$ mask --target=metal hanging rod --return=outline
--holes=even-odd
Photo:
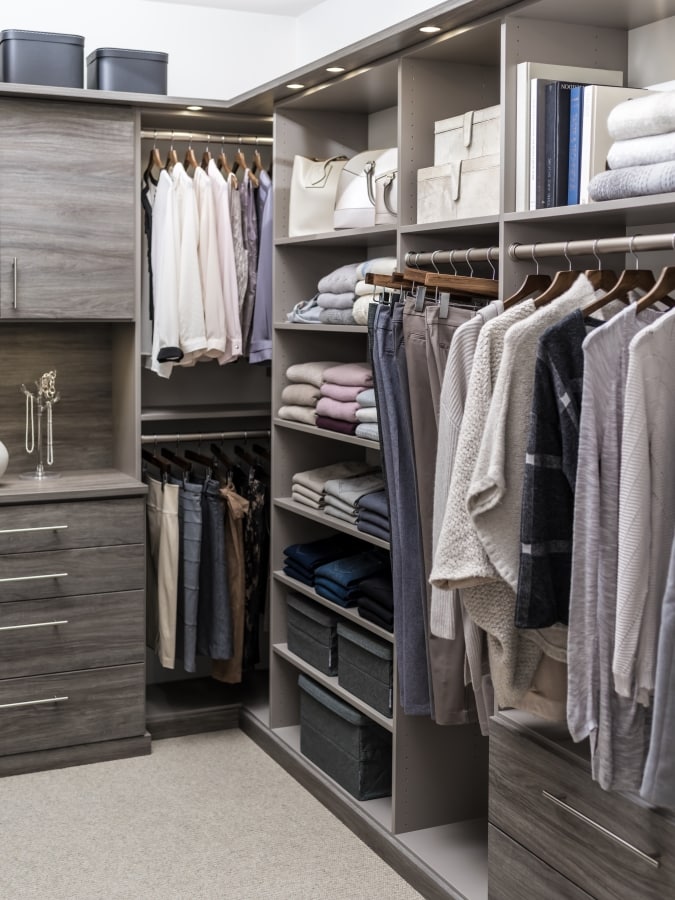
[[[269,438],[272,433],[268,430],[245,430],[243,431],[214,432],[159,434],[141,436],[141,443],[146,444],[163,442],[178,443],[196,442],[208,440],[210,441],[221,440],[246,440],[249,438]]]
[[[194,141],[200,143],[208,143],[219,144],[224,143],[231,144],[256,145],[267,146],[272,145],[274,139],[270,136],[257,136],[238,134],[223,134],[215,131],[209,132],[201,132],[170,130],[150,130],[142,129],[141,134],[141,139],[153,139],[159,141]]]
[[[563,257],[634,253],[667,250],[675,250],[675,232],[661,234],[637,235],[606,238],[522,244],[517,242],[512,243],[508,249],[509,257],[514,260],[530,260],[548,257]],[[416,253],[412,250],[405,255],[405,264],[414,267],[463,264],[484,261],[497,262],[500,257],[499,249],[496,247],[433,251]]]

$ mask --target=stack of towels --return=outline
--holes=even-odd
[[[375,467],[361,461],[346,461],[296,473],[292,476],[291,495],[294,501],[313,509],[325,512],[326,502],[326,483],[331,480],[343,480],[366,475],[372,472]]]
[[[360,551],[362,545],[358,540],[347,535],[335,534],[330,537],[306,543],[300,543],[291,545],[284,550],[285,557],[283,571],[289,576],[309,586],[314,588],[315,574],[318,568],[343,557],[352,556]]]
[[[318,567],[315,572],[314,588],[319,595],[343,607],[350,607],[356,605],[357,597],[362,593],[361,584],[366,579],[380,574],[391,568],[387,553],[374,548],[335,560]]]
[[[348,435],[358,434],[360,422],[357,414],[361,407],[358,399],[361,393],[372,388],[373,382],[372,367],[366,363],[348,363],[325,368],[322,373],[323,381],[320,388],[321,396],[316,407],[317,416],[316,423],[318,427]]]
[[[358,423],[355,433],[358,436],[378,443],[380,439],[378,420],[378,414],[376,406],[375,390],[371,388],[363,391],[357,395],[357,402],[359,406],[356,412]]]
[[[609,200],[671,192],[675,190],[675,91],[655,92],[621,103],[611,110],[607,120],[608,132],[614,142],[609,151],[607,161],[610,170],[594,175],[589,184],[589,195],[593,201]]]
[[[320,279],[317,286],[317,292],[311,299],[299,302],[287,315],[287,321],[297,323],[336,325],[346,325],[367,324],[368,304],[384,290],[365,283],[365,277],[368,272],[391,275],[396,267],[396,259],[391,257],[383,257],[363,262],[348,264],[337,268]]]
[[[325,370],[339,365],[334,362],[320,361],[291,365],[286,372],[286,378],[290,383],[283,389],[281,397],[282,405],[277,413],[280,418],[309,425],[316,425],[316,406],[321,394],[321,387]]]
[[[352,597],[361,616],[365,619],[378,625],[389,632],[393,632],[394,617],[392,576],[390,567],[378,574],[365,579],[359,582],[358,587],[359,593]]]
[[[353,525],[357,525],[359,512],[359,504],[366,497],[375,492],[384,492],[384,483],[381,470],[376,471],[356,477],[338,478],[329,479],[325,484],[325,503],[324,510],[326,514],[331,515]]]
[[[386,491],[383,489],[362,495],[358,500],[356,511],[357,515],[356,522],[358,530],[389,542],[390,538],[389,510]]]

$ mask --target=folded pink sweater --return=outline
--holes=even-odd
[[[340,384],[336,384],[328,382],[324,382],[320,389],[321,396],[325,396],[343,402],[351,402],[355,401],[357,397],[364,390],[359,386],[347,386]]]
[[[359,386],[362,388],[372,387],[373,383],[372,369],[370,365],[366,363],[347,363],[330,367],[323,370],[323,381],[346,386]]]
[[[317,404],[316,411],[317,415],[341,420],[352,423],[357,422],[356,412],[359,408],[359,404],[355,402],[342,402],[325,396],[320,398]]]

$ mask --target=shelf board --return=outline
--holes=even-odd
[[[270,417],[272,407],[268,404],[238,404],[234,403],[226,406],[213,404],[198,406],[147,407],[141,411],[141,422],[184,420],[229,419]]]
[[[387,831],[391,832],[392,822],[392,796],[366,801],[358,801],[305,756],[301,753],[300,744],[300,724],[272,729],[272,733],[278,737],[292,751],[300,757],[302,763],[317,773],[330,785],[331,789],[345,798],[360,812],[373,819]]]
[[[124,473],[113,469],[100,469],[69,471],[54,467],[61,477],[41,480],[21,479],[16,475],[6,474],[0,478],[0,504],[9,503],[34,503],[46,498],[51,502],[62,500],[103,498],[125,496],[144,496],[148,489],[143,483]],[[28,462],[24,468],[28,471],[32,468]]]
[[[291,237],[276,238],[274,245],[278,247],[293,246],[308,246],[328,243],[338,246],[360,246],[365,245],[369,246],[387,243],[396,243],[397,232],[395,228],[379,226],[373,226],[365,228],[344,229],[321,233]]]
[[[473,900],[488,900],[488,839],[486,818],[459,822],[397,835],[397,839],[457,891],[463,897]]]
[[[307,675],[376,723],[389,732],[393,732],[393,719],[385,716],[354,695],[344,689],[338,682],[338,676],[327,676],[308,663],[303,659],[290,651],[285,643],[273,644],[274,653],[284,659],[302,672]]]
[[[384,640],[393,643],[394,638],[393,633],[389,632],[361,617],[356,608],[344,608],[321,596],[313,588],[298,581],[287,575],[281,570],[276,570],[272,573],[274,578],[288,587],[310,598],[319,604],[329,609],[338,615],[356,624],[360,627],[371,632]]]
[[[404,225],[400,227],[401,234],[412,235],[441,235],[450,231],[461,231],[478,235],[494,235],[497,242],[499,226],[499,215],[478,217],[448,220],[429,223]]]
[[[675,219],[675,192],[656,195],[553,208],[507,213],[503,217],[505,222],[529,224],[540,221],[544,223],[548,222],[573,223],[586,221],[595,225],[607,225],[617,227],[626,227],[643,225],[672,223]]]
[[[345,435],[322,428],[279,418],[274,418],[273,423],[275,426],[291,430],[299,431],[316,436],[364,447],[376,450],[380,450],[380,443],[356,436],[349,435]]]
[[[334,516],[330,516],[317,510],[313,510],[288,498],[277,498],[273,501],[275,507],[287,510],[303,517],[320,523],[329,528],[347,533],[376,546],[389,550],[390,543],[361,531],[344,521]]]
[[[344,332],[352,334],[364,333],[368,333],[368,325],[335,325],[316,323],[275,323],[274,328],[275,331],[285,331],[339,333]]]

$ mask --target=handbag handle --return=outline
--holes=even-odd
[[[390,198],[396,176],[396,172],[394,171],[387,174],[384,179],[383,200],[385,208],[392,216],[396,216],[397,214],[390,204]]]
[[[366,177],[367,191],[369,200],[372,206],[375,207],[375,191],[373,183],[376,163],[375,160],[370,160],[365,165],[363,170]]]
[[[330,176],[333,167],[332,163],[336,161],[346,160],[347,156],[335,156],[324,161],[323,176],[316,181],[308,185],[309,188],[324,188]],[[318,162],[320,160],[314,160]]]

